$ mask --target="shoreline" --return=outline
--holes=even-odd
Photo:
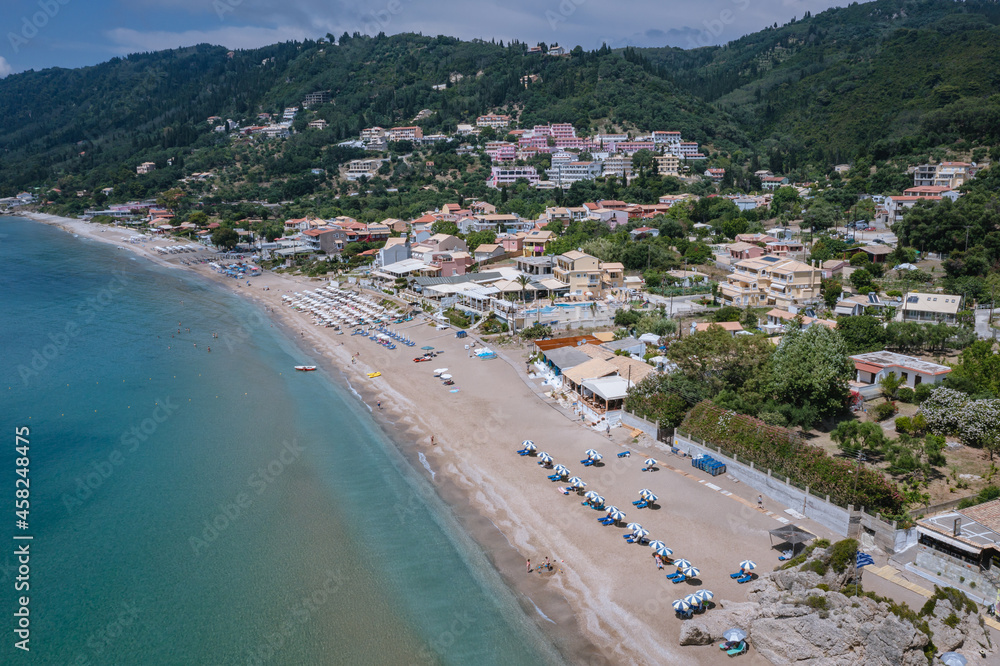
[[[421,345],[429,344],[447,352],[438,362],[413,364],[408,347],[390,351],[368,341],[314,326],[308,316],[281,305],[281,295],[323,286],[326,280],[268,274],[251,279],[252,286],[220,276],[204,265],[184,266],[126,240],[136,233],[56,216],[17,214],[98,241],[123,246],[162,265],[193,270],[266,308],[274,325],[287,327],[289,336],[335,379],[338,374],[369,408],[380,427],[415,470],[425,469],[436,494],[444,501],[515,594],[525,612],[569,663],[720,663],[715,646],[679,647],[680,621],[675,619],[670,602],[703,587],[715,591],[717,605],[745,600],[745,588],[730,581],[723,570],[748,556],[762,563],[762,573],[778,562],[765,537],[748,540],[781,523],[755,507],[755,493],[721,477],[706,480],[684,470],[691,464],[666,452],[666,447],[645,438],[636,442],[620,427],[611,439],[569,419],[567,412],[542,394],[513,358],[524,352],[506,349],[503,358],[487,361],[467,357],[463,341],[455,338],[453,327],[439,332],[420,317],[395,328]],[[522,439],[531,439],[619,507],[674,549],[676,557],[690,558],[703,572],[700,583],[674,586],[651,564],[651,550],[622,543],[620,528],[602,528],[595,520],[602,514],[580,506],[577,495],[560,496],[532,459],[514,455]],[[649,486],[660,496],[659,510],[639,511],[629,505],[639,488]],[[435,364],[451,368],[459,393],[446,393],[430,375]],[[605,465],[584,470],[578,462],[587,447],[605,453]],[[555,573],[524,573],[525,558],[538,565],[546,555],[558,564]],[[650,454],[662,461],[659,472],[640,474],[641,461]],[[744,657],[751,664],[769,663],[754,651]],[[617,459],[613,454],[629,448],[635,454],[629,459]],[[364,373],[378,370],[384,375],[372,381]],[[361,353],[358,364],[350,363],[353,353]],[[383,410],[374,409],[376,399],[383,401]]]

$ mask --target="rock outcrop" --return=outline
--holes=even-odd
[[[976,655],[983,649],[990,655],[994,650],[974,603],[952,589],[938,590],[932,600],[921,609],[912,609],[877,598],[854,594],[853,584],[839,592],[848,572],[842,565],[839,573],[829,566],[832,548],[814,550],[801,566],[765,575],[753,583],[746,602],[719,601],[718,607],[681,625],[680,645],[705,645],[721,641],[723,632],[735,626],[745,630],[754,649],[777,666],[806,663],[818,666],[852,666],[863,663],[890,666],[928,666],[927,654],[958,650]]]

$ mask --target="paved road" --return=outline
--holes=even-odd
[[[981,339],[992,338],[996,339],[998,335],[997,329],[989,327],[989,319],[990,309],[975,310],[975,331],[977,336]]]
[[[647,294],[646,297],[651,303],[657,306],[663,304],[667,309],[668,313],[672,312],[672,316],[689,316],[694,313],[701,312],[705,308],[695,301],[705,296],[704,294],[689,295],[683,296],[668,297],[651,294]]]

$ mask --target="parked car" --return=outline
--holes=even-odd
[[[876,229],[874,226],[870,226],[866,228],[866,231],[876,231]]]

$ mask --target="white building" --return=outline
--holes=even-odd
[[[520,179],[526,179],[532,186],[540,181],[535,167],[525,166],[493,166],[491,169],[491,174],[487,181],[487,186],[494,188],[499,188],[505,185],[511,185]]]

